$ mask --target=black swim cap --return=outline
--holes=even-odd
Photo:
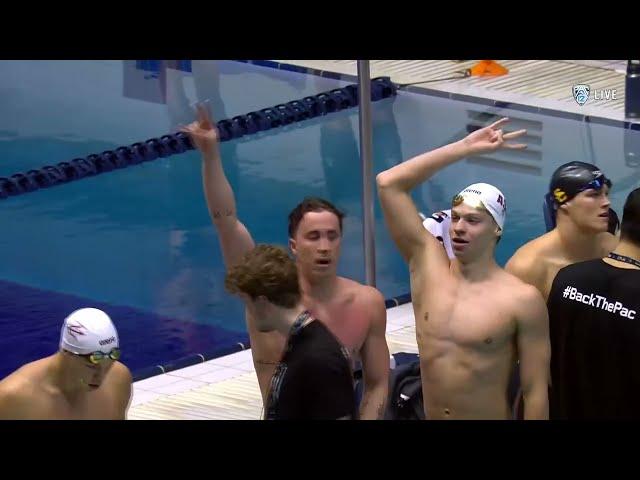
[[[583,162],[576,161],[565,164],[557,168],[552,176],[549,187],[549,192],[556,205],[562,204],[574,197],[581,191],[589,189],[599,189],[606,185],[611,188],[611,182],[597,166]]]

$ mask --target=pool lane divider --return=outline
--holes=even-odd
[[[95,154],[50,165],[5,177],[0,177],[0,200],[53,186],[63,184],[115,170],[124,168],[186,152],[195,149],[188,135],[180,132],[170,134]],[[274,129],[358,106],[358,86],[354,84],[317,94],[231,118],[217,121],[220,142],[224,142],[260,132]],[[371,100],[375,102],[397,95],[397,89],[388,76],[371,79]]]

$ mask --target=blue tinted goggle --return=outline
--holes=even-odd
[[[610,189],[612,185],[611,181],[603,175],[594,179],[583,187],[578,190],[583,191],[591,189],[596,190],[602,189],[606,185]]]

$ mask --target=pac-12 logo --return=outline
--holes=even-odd
[[[588,101],[591,89],[589,85],[583,84],[573,85],[573,94],[574,98],[579,105],[582,106]]]

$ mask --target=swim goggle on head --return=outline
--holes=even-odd
[[[553,192],[553,196],[558,204],[564,203],[575,197],[579,193],[588,190],[594,190],[599,191],[606,185],[610,190],[612,186],[612,182],[603,173],[595,178],[571,191],[565,192],[561,187],[555,188]]]

